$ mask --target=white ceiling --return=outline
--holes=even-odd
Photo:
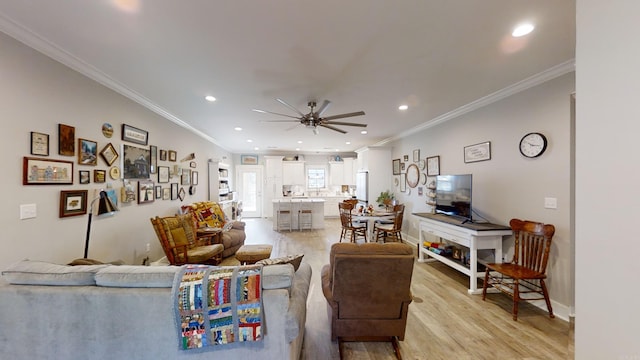
[[[212,0],[0,0],[0,30],[89,76],[170,119],[193,129],[229,151],[236,153],[292,152],[301,153],[352,151],[367,145],[378,144],[446,119],[473,106],[573,69],[575,49],[575,0],[323,0],[216,1]],[[333,105],[323,114],[327,116],[363,110],[367,115],[341,120],[367,123],[368,135],[360,135],[360,127],[340,127],[349,132],[344,134],[321,128],[318,136],[302,125],[291,129],[293,123],[268,123],[260,120],[280,120],[286,117],[252,112],[253,108],[294,115],[292,111],[276,101],[278,97],[306,113],[308,100],[331,100]],[[523,38],[510,37],[511,30],[524,20],[536,24],[534,32]],[[211,94],[219,100],[211,104],[203,96]],[[405,112],[397,110],[402,103],[410,106]]]

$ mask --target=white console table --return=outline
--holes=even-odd
[[[477,295],[483,291],[477,288],[477,277],[483,278],[484,274],[477,271],[477,250],[489,249],[494,250],[495,262],[502,262],[502,238],[512,234],[511,228],[505,226],[487,223],[468,223],[462,224],[461,220],[446,215],[426,213],[412,213],[419,221],[419,262],[439,261],[469,276],[470,282],[468,293]],[[469,249],[470,257],[470,269],[457,260],[436,254],[423,247],[424,240],[423,233],[430,234],[452,243],[461,245]]]

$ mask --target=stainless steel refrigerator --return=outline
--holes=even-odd
[[[359,202],[363,203],[368,204],[369,200],[369,173],[365,171],[357,172],[356,179],[356,197]]]

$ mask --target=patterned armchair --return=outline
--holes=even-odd
[[[194,230],[192,220],[190,215],[180,215],[171,217],[156,217],[150,219],[157,236],[171,265],[196,264],[217,264],[222,258],[224,247],[220,244],[207,244],[200,241],[197,237]]]
[[[245,223],[240,221],[231,221],[227,219],[219,204],[215,202],[206,201],[204,202],[197,202],[187,205],[181,207],[182,213],[191,215],[195,229],[204,228],[222,228],[221,242],[224,247],[222,257],[228,257],[235,254],[238,249],[243,245],[246,238],[245,230]]]

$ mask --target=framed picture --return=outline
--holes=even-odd
[[[241,164],[244,165],[257,165],[258,163],[258,155],[241,155]]]
[[[126,203],[135,201],[137,192],[136,189],[136,183],[126,179],[123,179],[123,186],[121,189],[121,198],[123,203]]]
[[[168,160],[173,162],[177,161],[177,152],[173,150],[168,150]]]
[[[176,200],[178,197],[178,183],[171,183],[171,200]]]
[[[420,161],[420,150],[418,149],[414,150],[413,151],[413,162],[417,163],[418,162]]]
[[[191,161],[189,164],[190,168],[195,168],[197,167],[197,163],[195,161]]]
[[[159,150],[159,160],[162,161],[167,161],[167,150]]]
[[[162,187],[158,185],[156,186],[155,187],[155,199],[161,199],[162,197]]]
[[[181,185],[190,185],[191,181],[191,170],[189,169],[182,169],[181,181]]]
[[[82,184],[89,184],[90,182],[90,171],[86,170],[80,170],[79,173],[79,183]]]
[[[440,175],[439,164],[439,156],[435,156],[431,157],[427,157],[427,176],[435,176]]]
[[[75,190],[67,191],[63,190],[60,194],[60,200],[59,217],[67,217],[74,216],[83,215],[87,213],[87,200],[88,190]]]
[[[58,124],[58,149],[59,155],[70,156],[75,156],[75,127],[62,124]]]
[[[100,154],[104,161],[110,166],[115,162],[119,155],[116,150],[112,144],[113,143],[109,143],[101,150]]]
[[[178,193],[178,198],[182,201],[184,200],[186,193],[185,189],[183,188],[185,187],[180,187],[180,189]]]
[[[401,160],[399,159],[395,159],[393,160],[392,161],[393,175],[399,175],[401,171],[400,170],[401,165]]]
[[[78,153],[78,163],[81,165],[89,165],[93,166],[97,165],[97,142],[85,139],[79,138],[78,141],[79,152]]]
[[[49,135],[47,134],[36,132],[31,132],[30,150],[30,154],[33,155],[49,156]]]
[[[150,203],[154,201],[155,197],[154,192],[154,183],[149,180],[142,180],[138,182],[138,204],[146,203]]]
[[[191,184],[194,185],[198,185],[198,172],[196,171],[192,171],[191,174]]]
[[[106,182],[106,170],[94,170],[94,182],[97,183],[102,183]]]
[[[148,132],[144,130],[139,129],[123,123],[122,128],[122,140],[142,145],[148,145]]]
[[[117,193],[115,189],[105,189],[105,193],[106,192],[109,199],[111,200],[112,204],[116,206],[117,208],[118,202],[118,198]]]
[[[490,142],[484,142],[464,147],[464,162],[467,163],[490,160],[491,158],[491,151]]]
[[[405,171],[405,163],[403,163],[405,162],[401,163],[401,171]]]
[[[400,191],[402,192],[406,192],[406,184],[407,186],[406,179],[406,174],[402,173],[400,175]]]
[[[162,191],[162,199],[165,200],[170,200],[171,190],[170,188],[163,188]]]
[[[150,175],[149,169],[150,165],[150,153],[149,149],[141,148],[129,145],[123,144],[122,155],[123,153],[121,167],[123,171],[124,179],[149,179]]]
[[[73,184],[73,162],[61,160],[54,160],[46,158],[23,157],[23,185],[37,185],[60,184]]]
[[[150,145],[150,172],[151,174],[155,174],[157,169],[157,159],[158,151],[157,146]]]
[[[406,162],[410,161],[409,160],[409,156],[408,155],[404,155],[403,157],[403,161]]]
[[[159,166],[158,169],[158,183],[167,183],[169,182],[170,174],[169,167],[167,166]]]

